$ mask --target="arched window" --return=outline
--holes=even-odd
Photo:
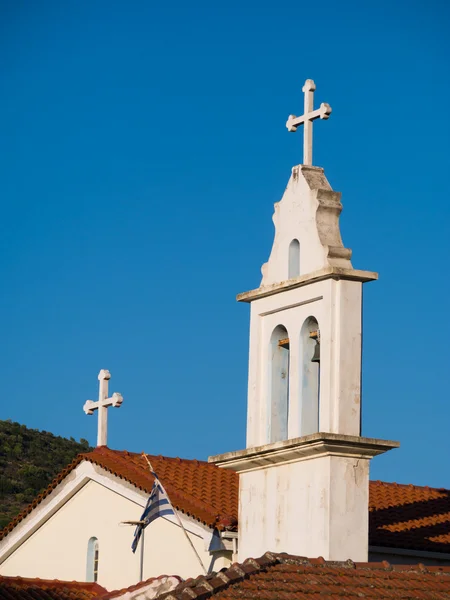
[[[272,334],[270,342],[270,386],[269,390],[270,400],[270,442],[274,442],[288,439],[289,385],[289,344],[288,333],[285,327],[280,325],[275,328]]]
[[[311,434],[319,431],[319,411],[320,389],[320,334],[317,320],[313,317],[308,317],[305,321],[301,329],[300,336],[300,435],[302,436]]]
[[[291,279],[300,276],[300,245],[299,240],[295,239],[290,242],[289,248],[289,255],[288,274],[288,278]]]
[[[88,542],[87,555],[86,582],[96,582],[98,579],[99,553],[99,545],[97,537],[91,537]]]

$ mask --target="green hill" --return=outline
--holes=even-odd
[[[79,443],[74,440],[56,436],[49,432],[32,429],[9,420],[0,421],[0,530],[5,526],[51,482],[53,478],[79,454],[90,450],[87,440],[81,439]]]

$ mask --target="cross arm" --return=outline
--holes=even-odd
[[[95,402],[91,400],[87,400],[83,406],[83,411],[88,415],[93,415],[95,410],[98,408],[98,402]]]
[[[111,405],[114,407],[120,407],[123,401],[123,397],[120,393],[114,392],[111,399],[106,399],[111,401],[109,405]]]
[[[290,115],[286,123],[287,130],[291,132],[295,132],[298,126],[303,124],[307,121],[312,121],[318,118],[326,120],[328,119],[332,111],[332,109],[330,105],[326,103],[322,103],[319,108],[311,112],[301,116],[297,117],[294,115]]]
[[[123,402],[123,396],[119,393],[115,392],[111,397],[97,402],[90,400],[86,401],[83,407],[84,412],[88,415],[93,415],[95,410],[101,407],[105,407],[106,408],[110,406],[116,407],[120,407]]]

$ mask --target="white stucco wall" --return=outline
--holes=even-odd
[[[289,387],[289,407],[288,440],[311,432],[302,431],[301,369],[305,358],[302,353],[301,338],[302,326],[310,316],[317,320],[320,331],[321,363],[320,380],[319,431],[356,435],[360,435],[360,402],[362,311],[362,283],[358,281],[335,280],[330,278],[325,280],[312,283],[253,301],[251,305],[250,345],[248,403],[247,448],[262,445],[271,442],[270,429],[271,400],[270,373],[270,340],[275,328],[280,325],[286,328],[290,342]],[[309,350],[307,361],[311,359],[313,353]]]
[[[239,561],[262,555],[267,550],[311,557],[321,556],[328,560],[343,560],[366,561],[368,546],[368,495],[369,461],[364,459],[329,455],[301,461],[275,465],[240,474],[240,494]]]
[[[313,272],[329,266],[351,269],[351,251],[343,246],[339,225],[339,218],[342,208],[340,200],[341,194],[332,190],[322,168],[299,165],[294,167],[281,201],[275,204],[273,218],[275,229],[274,240],[269,259],[262,267],[262,286],[279,283],[290,278],[289,265],[292,267],[291,245],[293,240],[299,241],[299,275]]]
[[[94,481],[89,481],[0,565],[0,574],[16,576],[86,581],[86,560],[88,541],[93,536],[99,539],[99,572],[98,583],[110,590],[126,587],[139,582],[140,547],[134,555],[131,550],[134,527],[118,525],[122,521],[139,519],[142,512],[142,506]],[[182,531],[177,525],[165,519],[161,518],[150,524],[145,533],[144,566],[144,579],[162,574],[179,575],[184,578],[191,577],[201,574],[201,568],[196,557]],[[211,562],[211,556],[205,547],[205,539],[190,532],[190,536],[207,569]],[[221,568],[223,564],[218,564],[215,568]]]

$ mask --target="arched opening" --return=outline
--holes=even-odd
[[[297,277],[300,275],[300,245],[299,240],[295,239],[290,242],[289,248],[288,276],[289,279]]]
[[[88,582],[96,582],[98,579],[99,553],[99,545],[97,537],[91,537],[88,542],[87,555],[86,580]]]
[[[312,434],[319,431],[319,413],[320,391],[320,333],[317,320],[311,316],[306,319],[301,329],[300,336],[300,436]]]
[[[274,442],[288,439],[289,385],[289,345],[288,332],[284,326],[280,325],[273,330],[270,342],[270,367],[269,371],[270,375],[270,442]]]

